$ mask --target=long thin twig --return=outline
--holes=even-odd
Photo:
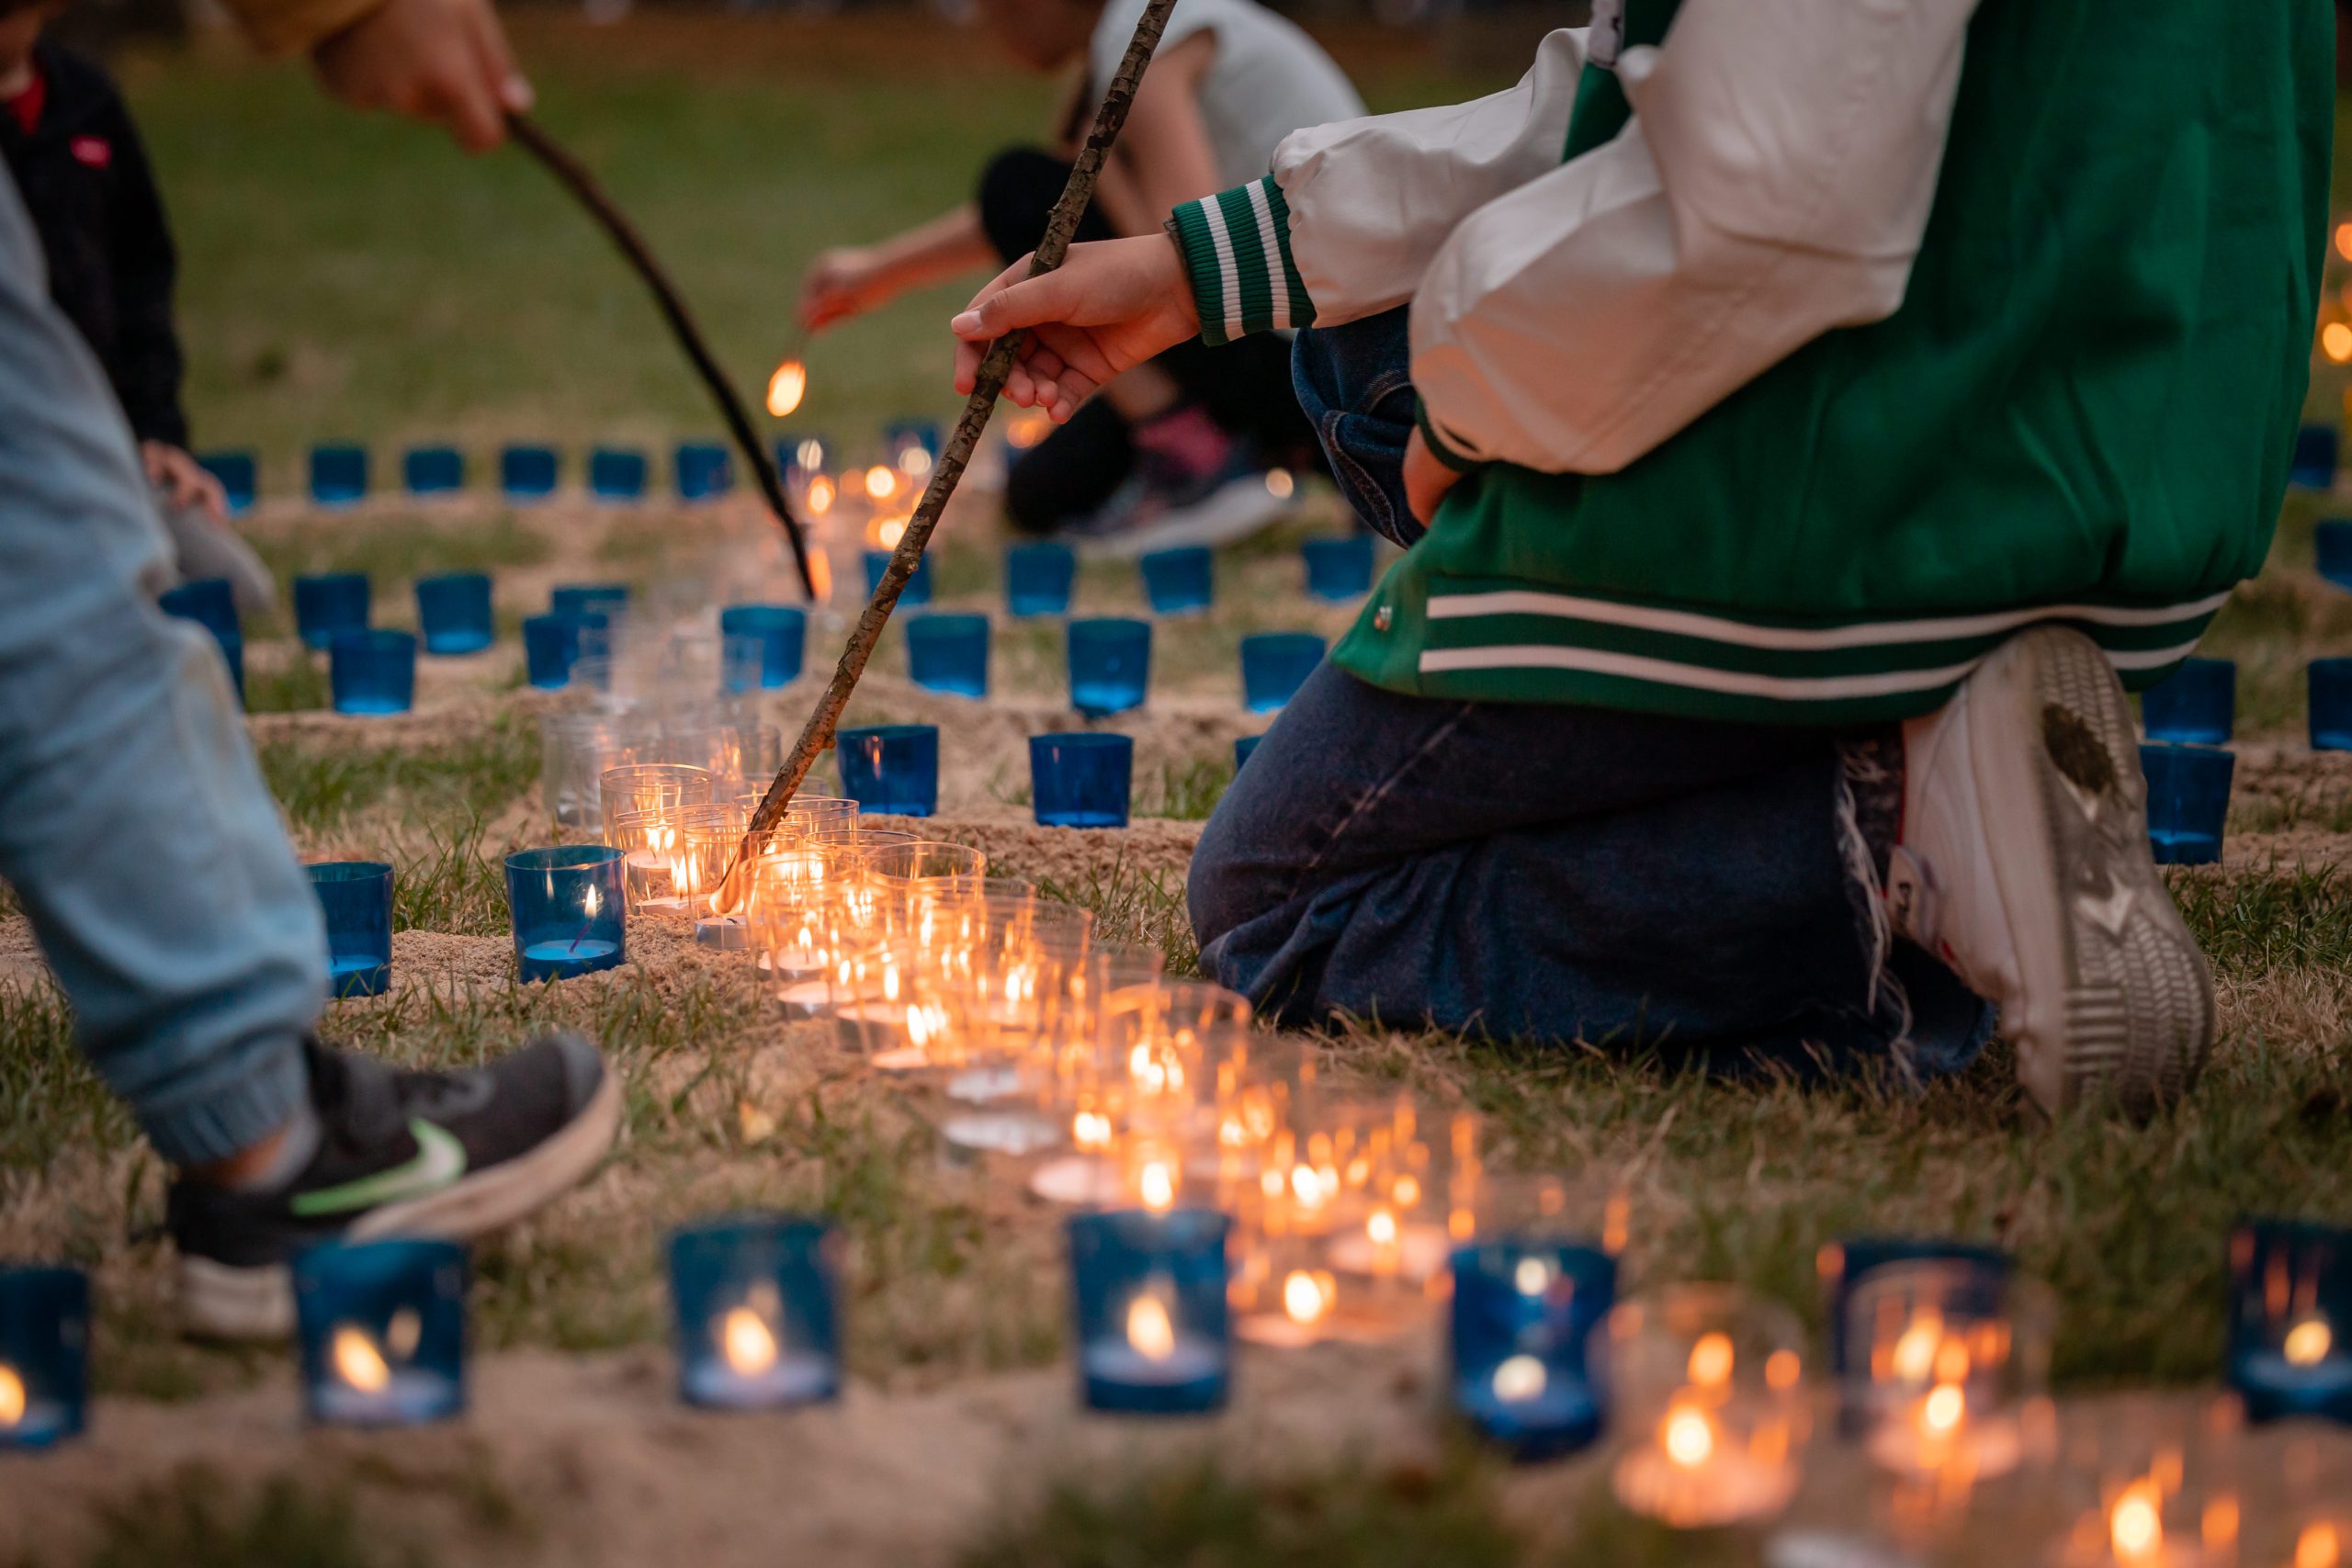
[[[981,362],[971,396],[922,498],[849,640],[825,693],[752,818],[752,834],[774,829],[820,753],[831,746],[842,712],[905,586],[917,568],[938,521],[987,425],[1023,336],[1017,332],[997,341]],[[1031,277],[1061,265],[1109,151],[1115,141],[1176,0],[1148,0],[1032,259]]]
[[[587,169],[528,118],[510,112],[505,118],[510,134],[553,174],[601,224],[651,291],[674,336],[714,398],[774,516],[787,537],[803,585],[812,602],[819,597],[803,533],[791,510],[772,459],[762,446],[737,395],[715,360],[683,300],[647,243]]]

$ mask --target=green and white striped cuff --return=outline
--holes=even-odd
[[[1175,208],[1170,224],[1184,259],[1205,342],[1216,345],[1250,333],[1312,325],[1315,308],[1292,258],[1287,203],[1272,175],[1255,182]]]

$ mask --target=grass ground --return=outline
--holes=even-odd
[[[2211,1379],[2220,1331],[2222,1231],[2246,1209],[2351,1218],[2352,765],[2301,754],[2301,668],[2352,636],[2352,602],[2311,573],[2311,502],[2292,502],[2269,570],[2223,612],[2211,648],[2240,661],[2242,763],[2231,863],[2174,883],[2223,981],[2225,1046],[2199,1093],[2144,1129],[2026,1115],[2004,1055],[1931,1086],[1714,1082],[1635,1057],[1349,1027],[1320,1042],[1335,1075],[1405,1084],[1487,1116],[1501,1165],[1600,1173],[1631,1194],[1631,1284],[1728,1277],[1810,1310],[1817,1245],[1857,1229],[1921,1229],[2000,1240],[2065,1302],[2054,1376],[2066,1393]],[[324,697],[313,661],[258,646],[286,628],[255,626],[254,725],[263,772],[306,856],[380,855],[399,866],[401,989],[385,1001],[337,1005],[326,1026],[338,1040],[418,1064],[467,1063],[538,1027],[581,1026],[605,1041],[629,1089],[623,1150],[589,1190],[479,1255],[478,1344],[495,1359],[554,1351],[639,1356],[664,1334],[656,1244],[667,1225],[726,1206],[772,1204],[829,1213],[852,1238],[859,1383],[905,1399],[1015,1377],[1060,1355],[1060,1283],[1053,1218],[942,1155],[922,1102],[780,1025],[741,973],[673,942],[605,981],[517,989],[506,979],[500,852],[543,837],[537,731],[508,660],[434,685],[418,725],[369,729],[305,717]],[[387,454],[411,439],[666,440],[707,430],[708,412],[629,279],[537,173],[512,154],[469,164],[424,136],[328,109],[300,77],[208,47],[127,72],[183,235],[193,406],[206,442],[257,446],[283,492],[309,441],[358,434]],[[884,23],[651,18],[609,33],[526,13],[518,26],[553,128],[573,139],[673,262],[740,381],[753,385],[786,336],[793,277],[819,244],[873,236],[958,198],[978,151],[1042,123],[1050,89],[973,61],[970,41]],[[1570,1531],[1526,1528],[1491,1462],[1461,1454],[1432,1462],[1333,1461],[1279,1479],[1215,1462],[1066,1464],[947,1555],[973,1564],[1619,1562],[1751,1559],[1754,1542],[1665,1543],[1593,1509]],[[53,990],[0,983],[0,1251],[65,1256],[97,1270],[105,1306],[100,1378],[134,1427],[149,1405],[234,1410],[281,1376],[277,1356],[183,1344],[169,1312],[159,1171],[72,1049],[70,1020]],[[220,1473],[189,1463],[87,1483],[66,1542],[27,1547],[27,1562],[391,1564],[554,1556],[563,1490],[503,1451],[431,1478],[340,1451]],[[407,576],[474,566],[499,572],[504,618],[555,574],[660,581],[734,537],[708,516],[389,509],[325,519],[274,516],[254,532],[276,570],[369,570],[395,625]],[[814,344],[810,427],[859,433],[908,410],[943,412],[940,293]],[[1227,559],[1220,615],[1161,631],[1159,689],[1187,713],[1229,705],[1238,637],[1297,616],[1279,565],[1288,536]],[[1180,878],[1138,863],[1012,865],[1190,963]],[[1144,776],[1147,814],[1197,820],[1229,775],[1230,716],[1183,729]],[[1378,106],[1454,98],[1487,84],[1397,48],[1348,51]],[[1047,632],[1001,626],[997,665],[1007,701],[1050,707],[1059,645]],[[938,572],[948,603],[988,600],[991,555],[981,532],[947,540]],[[458,1497],[445,1535],[384,1529],[419,1486]],[[1003,769],[967,784],[975,819],[1019,804],[1023,778]],[[916,708],[890,649],[878,668],[875,716]],[[28,1473],[0,1464],[0,1517],[37,1507]],[[1094,571],[1080,589],[1090,607],[1133,601],[1121,573]],[[23,922],[0,914],[0,976],[26,968]]]

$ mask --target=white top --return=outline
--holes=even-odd
[[[1615,139],[1564,164],[1560,157],[1588,40],[1583,29],[1553,32],[1518,87],[1475,102],[1318,127],[1287,139],[1272,171],[1290,209],[1293,256],[1322,325],[1357,319],[1411,301],[1412,377],[1431,422],[1463,455],[1553,472],[1614,472],[1661,444],[1724,398],[1826,330],[1883,320],[1900,306],[1932,205],[1974,0],[1686,0],[1662,46],[1627,49],[1616,67],[1635,114]]]
[[[1220,181],[1236,186],[1264,176],[1283,139],[1298,129],[1363,117],[1366,107],[1344,73],[1309,35],[1291,22],[1250,0],[1178,0],[1159,46],[1163,51],[1198,32],[1215,34],[1215,57],[1201,91],[1200,105]],[[1116,72],[1145,7],[1145,0],[1107,0],[1088,48],[1091,91],[1098,100]]]

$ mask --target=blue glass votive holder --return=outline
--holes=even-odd
[[[1211,550],[1206,547],[1194,545],[1148,553],[1139,558],[1138,565],[1148,602],[1155,614],[1166,615],[1204,613],[1214,603],[1214,580]]]
[[[383,995],[390,980],[393,868],[380,862],[311,863],[307,869],[324,918],[330,954],[329,976],[332,994],[341,998]]]
[[[369,487],[369,462],[367,448],[355,445],[340,444],[313,446],[309,457],[310,493],[314,503],[331,506],[349,505],[365,498]]]
[[[1374,559],[1374,541],[1371,535],[1359,532],[1344,537],[1310,539],[1302,545],[1306,592],[1314,598],[1337,603],[1350,602],[1368,593],[1372,585]]]
[[[0,1450],[45,1449],[80,1434],[85,1423],[92,1295],[86,1276],[76,1269],[13,1263],[0,1267]]]
[[[490,647],[494,640],[492,604],[492,581],[486,573],[460,571],[419,579],[415,587],[424,649],[435,655],[459,655],[475,653]]]
[[[932,602],[933,591],[930,557],[926,554],[919,559],[918,565],[901,592],[898,604],[911,607],[928,604]],[[863,557],[868,598],[876,591],[893,555],[892,551],[876,549],[865,551]]]
[[[1450,1342],[1453,1405],[1477,1431],[1525,1461],[1548,1458],[1583,1449],[1599,1437],[1606,1423],[1606,1382],[1594,1359],[1596,1335],[1615,1303],[1615,1260],[1599,1247],[1564,1240],[1504,1237],[1453,1252]]]
[[[1148,622],[1129,618],[1110,617],[1072,620],[1067,629],[1067,649],[1071,701],[1077,711],[1089,717],[1103,717],[1140,707],[1147,699],[1150,670],[1151,627]]]
[[[295,576],[292,586],[298,636],[307,648],[321,651],[331,646],[334,635],[345,630],[364,629],[369,625],[372,597],[370,581],[365,573],[342,572]]]
[[[630,590],[625,583],[572,583],[556,585],[550,593],[550,612],[557,615],[601,614],[610,617],[626,614],[630,601]]]
[[[749,637],[758,638],[759,655],[756,681],[741,688],[778,689],[797,679],[804,668],[807,616],[803,611],[791,605],[746,604],[726,607],[720,614],[720,627],[723,637]]]
[[[1067,614],[1069,605],[1076,571],[1076,554],[1067,546],[1051,542],[1037,542],[1011,547],[1004,557],[1008,612],[1016,617]]]
[[[2235,754],[2224,749],[2152,742],[2140,746],[2141,764],[2147,782],[2147,817],[2154,857],[2158,863],[2199,864],[2220,862]]]
[[[2142,694],[2142,716],[2144,733],[2150,740],[2218,746],[2229,741],[2233,728],[2235,665],[2231,660],[2189,659],[2174,674]]]
[[[406,713],[413,707],[417,640],[412,633],[387,629],[361,629],[338,633],[331,644],[330,677],[333,706],[337,713],[363,716],[379,716]]]
[[[462,490],[465,479],[465,461],[462,454],[453,446],[437,446],[411,448],[402,457],[402,479],[404,491],[413,497],[451,493]]]
[[[861,813],[928,818],[935,813],[938,784],[938,729],[932,725],[889,725],[841,730],[837,741],[839,772],[843,793],[857,802]]]
[[[624,863],[623,852],[611,846],[581,844],[526,850],[508,855],[505,867],[519,978],[525,982],[563,979],[616,966],[626,959]]]
[[[647,455],[639,450],[599,446],[592,450],[589,460],[588,479],[590,492],[598,500],[612,502],[632,502],[641,500],[647,491],[650,463]]]
[[[935,460],[942,449],[942,431],[938,421],[919,417],[910,417],[888,422],[884,428],[885,446],[896,461],[908,452],[919,450]]]
[[[555,494],[560,478],[560,455],[550,446],[537,445],[511,445],[503,448],[500,455],[500,484],[503,496],[513,501],[539,501]]]
[[[226,579],[211,578],[192,581],[162,593],[156,602],[164,614],[201,625],[212,635],[221,653],[241,705],[244,695],[243,643],[231,584]]]
[[[2352,589],[2352,519],[2335,518],[2317,522],[2314,531],[2314,567],[2319,575],[2337,587]]]
[[[910,677],[916,684],[931,690],[978,698],[988,694],[990,624],[986,615],[941,613],[910,616],[905,621]]]
[[[580,656],[583,630],[607,626],[606,617],[600,613],[552,614],[526,618],[522,626],[528,683],[536,689],[559,690],[570,685],[573,665]]]
[[[681,443],[673,452],[673,471],[677,493],[682,500],[695,501],[713,499],[729,491],[733,482],[729,455],[724,446],[715,443]]]
[[[298,1253],[291,1266],[300,1368],[308,1418],[319,1424],[364,1427],[410,1426],[453,1418],[466,1405],[466,1299],[470,1275],[466,1251],[457,1241],[401,1238],[323,1244]]]
[[[2232,1230],[2229,1258],[2231,1284],[2225,1381],[2244,1397],[2248,1417],[2257,1423],[2302,1416],[2352,1426],[2352,1230],[2284,1220],[2245,1220]]]
[[[1237,773],[1247,761],[1263,739],[1263,735],[1238,737],[1234,743],[1234,765]]]
[[[1083,1404],[1098,1411],[1156,1415],[1198,1414],[1222,1408],[1228,1393],[1231,1363],[1227,1215],[1208,1210],[1181,1209],[1164,1213],[1126,1210],[1076,1215],[1068,1221],[1074,1334]]]
[[[2337,658],[2312,660],[2308,670],[2308,710],[2310,744],[2314,750],[2352,750],[2352,659]]]
[[[1134,744],[1131,736],[1074,731],[1032,737],[1029,741],[1034,818],[1040,826],[1082,828],[1125,827],[1128,824]]]
[[[1311,633],[1266,633],[1243,637],[1240,648],[1244,706],[1252,713],[1273,712],[1285,705],[1322,660],[1326,650],[1325,638]]]
[[[2321,491],[2333,488],[2339,461],[2340,434],[2335,426],[2329,424],[2307,424],[2299,428],[2293,445],[2289,472],[2290,484]]]
[[[254,453],[240,450],[208,453],[198,457],[198,462],[222,487],[225,509],[231,516],[243,515],[250,511],[258,497],[258,462]]]
[[[730,1217],[680,1229],[669,1240],[668,1263],[681,1396],[689,1405],[725,1409],[776,1408],[834,1399],[840,1392],[840,1240],[822,1221],[794,1216],[755,1214]]]

